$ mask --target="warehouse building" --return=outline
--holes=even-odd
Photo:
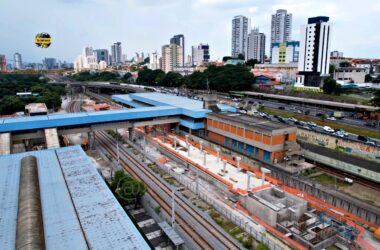
[[[17,249],[99,249],[150,249],[150,247],[114,196],[91,161],[79,146],[37,151],[0,156],[0,248],[6,250]]]
[[[285,124],[275,122],[261,118],[248,116],[241,113],[221,112],[209,113],[206,115],[207,123],[207,137],[211,140],[231,149],[238,151],[250,157],[270,163],[275,163],[280,162],[286,159],[296,162],[301,154],[299,145],[296,142],[296,127]]]

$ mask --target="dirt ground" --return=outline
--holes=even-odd
[[[110,180],[111,178],[111,172],[112,166],[110,162],[102,158],[98,151],[94,150],[88,150],[86,153],[97,168],[98,170],[99,168],[103,175],[107,180]]]
[[[337,189],[351,196],[363,201],[380,208],[380,191],[375,190],[365,186],[355,183],[353,185],[349,186],[342,186]]]

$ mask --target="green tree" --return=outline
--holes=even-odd
[[[260,250],[270,250],[270,249],[265,243],[261,242],[257,245],[257,249]]]
[[[245,60],[245,58],[244,54],[240,54],[242,53],[238,54],[237,60],[238,59]]]
[[[123,206],[130,204],[138,204],[142,196],[146,193],[147,189],[144,183],[140,182],[124,172],[123,170],[119,170],[115,172],[114,179],[110,185],[111,190],[114,192],[115,196],[118,200]]]
[[[248,66],[254,67],[256,65],[254,64],[259,64],[260,62],[256,59],[249,59],[245,64]]]
[[[229,60],[233,58],[230,56],[224,56],[222,59],[223,62],[227,62],[225,61]]]
[[[160,86],[171,87],[179,87],[183,82],[183,78],[181,74],[174,72],[169,72],[162,78],[161,78],[160,82],[158,82]]]
[[[339,63],[339,67],[351,67],[352,66],[348,61],[344,61]]]
[[[380,107],[380,89],[377,89],[373,94],[373,98],[371,100],[371,104],[376,107]]]
[[[326,94],[330,94],[334,93],[335,90],[337,86],[337,82],[331,77],[327,77],[324,81],[323,87],[321,88],[323,88],[323,92]]]

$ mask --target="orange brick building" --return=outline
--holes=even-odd
[[[248,156],[271,163],[283,161],[286,151],[286,142],[296,142],[296,127],[276,122],[261,118],[248,116],[238,113],[221,112],[219,113],[209,113],[206,115],[207,123],[207,135],[209,139],[226,147],[240,152]]]

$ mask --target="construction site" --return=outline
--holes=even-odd
[[[67,145],[82,145],[104,178],[112,180],[114,171],[120,169],[146,184],[148,191],[142,200],[142,209],[125,208],[137,219],[142,219],[137,223],[157,250],[169,238],[172,247],[181,248],[254,249],[261,243],[272,249],[378,249],[380,245],[374,236],[379,230],[375,219],[362,213],[354,214],[329,202],[316,191],[311,193],[294,186],[286,185],[275,176],[281,171],[290,175],[299,174],[314,168],[313,164],[305,162],[302,149],[297,142],[296,127],[238,113],[231,107],[218,104],[214,95],[208,95],[201,101],[179,96],[157,93],[141,93],[125,95],[117,95],[108,103],[98,103],[82,95],[68,99],[63,109],[70,114],[44,114],[34,116],[35,125],[28,124],[25,117],[2,119],[1,135],[2,152],[16,153],[20,140],[26,143],[21,151],[39,150],[43,152]],[[7,155],[0,158],[9,168],[11,159]],[[91,166],[87,157],[87,168]]]

